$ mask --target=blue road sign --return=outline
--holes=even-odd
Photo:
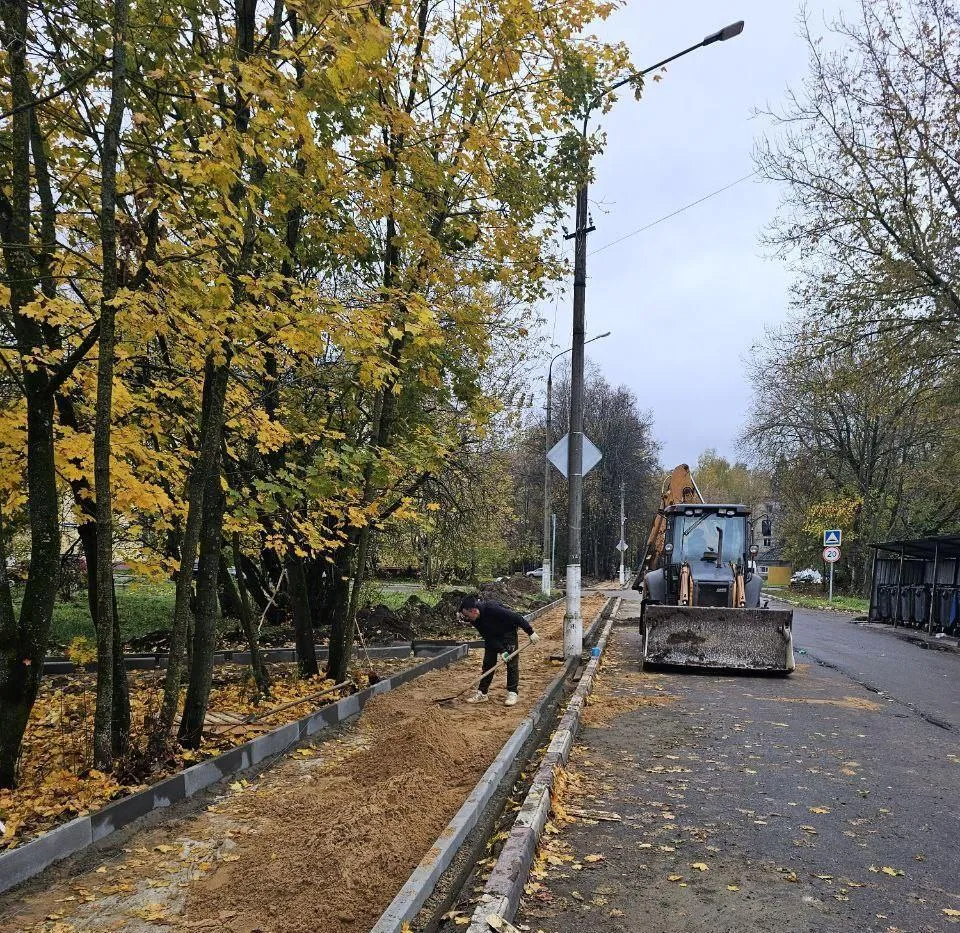
[[[839,529],[832,529],[828,530],[824,530],[823,537],[823,543],[824,547],[833,546],[840,546],[842,542],[842,531]]]

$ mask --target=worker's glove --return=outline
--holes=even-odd
[[[529,638],[531,644],[537,644],[540,640],[539,634],[534,631],[530,634]]]

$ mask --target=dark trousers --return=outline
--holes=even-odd
[[[506,635],[498,639],[485,639],[483,664],[481,670],[487,670],[495,665],[499,656],[505,652],[512,653],[517,650],[517,634],[515,630],[512,634]],[[507,690],[513,692],[518,692],[519,682],[519,655],[507,662]],[[493,672],[482,679],[479,685],[479,690],[484,694],[488,693],[493,677]]]

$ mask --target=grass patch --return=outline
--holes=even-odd
[[[117,588],[117,600],[121,634],[124,641],[169,628],[174,604],[175,588],[173,583],[134,582]],[[55,606],[48,645],[52,648],[63,648],[75,638],[83,637],[95,643],[95,632],[89,611],[86,591],[81,589],[71,601],[58,600]]]
[[[415,595],[423,603],[432,607],[436,606],[443,594],[443,590],[432,590],[420,589],[414,592],[399,592],[378,590],[369,594],[363,602],[368,605],[383,604],[393,611],[397,611]]]
[[[869,610],[869,601],[860,597],[835,595],[833,601],[829,601],[827,597],[796,593],[784,588],[773,590],[765,590],[766,595],[775,597],[779,596],[802,608],[819,609],[841,609],[847,611],[865,613]]]

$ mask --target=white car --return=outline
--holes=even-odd
[[[822,574],[818,571],[812,568],[808,568],[796,572],[791,576],[791,585],[800,584],[823,584],[823,579]]]

